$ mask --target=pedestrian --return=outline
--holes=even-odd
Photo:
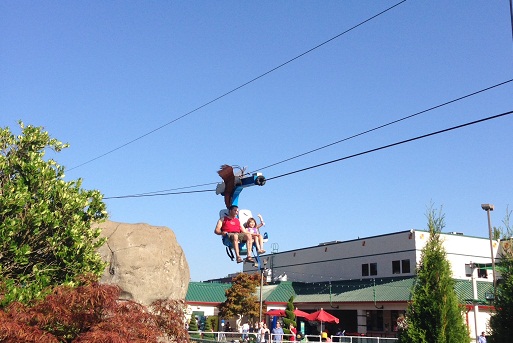
[[[480,336],[478,338],[478,343],[487,343],[487,338],[486,340],[485,332],[482,332]]]
[[[268,328],[267,327],[266,323],[261,322],[259,325],[260,326],[259,333],[259,342],[262,343],[268,343],[269,341],[270,332]]]
[[[273,336],[273,341],[276,342],[282,342],[284,332],[279,321],[276,323],[276,327],[272,330]]]
[[[289,328],[291,335],[290,341],[295,341],[296,339],[297,329],[295,328],[293,323],[290,323]]]
[[[248,322],[245,322],[242,326],[242,337],[243,341],[247,341],[249,337],[248,338],[249,329],[250,327]]]

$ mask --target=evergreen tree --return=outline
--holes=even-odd
[[[205,330],[203,337],[207,339],[213,339],[215,338],[213,333],[210,331],[212,331],[212,327],[211,322],[207,317],[205,321],[205,325],[204,332]]]
[[[293,301],[294,297],[292,296],[291,296],[287,304],[285,312],[286,315],[283,319],[284,326],[283,329],[286,334],[290,334],[291,333],[289,329],[291,323],[296,327],[297,327],[296,320],[295,322],[296,317],[294,312],[294,308]]]
[[[502,279],[497,286],[496,295],[494,302],[495,312],[490,319],[490,328],[492,336],[489,342],[513,342],[513,336],[510,328],[513,322],[513,235],[513,231],[510,225],[510,218],[511,212],[507,211],[506,216],[503,222],[506,226],[506,232],[501,243],[503,248],[501,258],[498,262],[496,267],[500,272]]]
[[[192,332],[196,332],[199,331],[199,330],[196,318],[194,314],[192,314],[189,323],[189,328],[188,330]],[[194,333],[189,336],[192,338],[197,338],[201,337],[198,333]]]
[[[207,321],[211,322],[210,323],[211,328],[216,332],[219,331],[218,327],[219,321],[219,317],[216,315],[211,316],[207,317]]]
[[[412,291],[412,298],[407,310],[405,330],[400,331],[400,342],[417,343],[460,343],[471,342],[465,325],[463,315],[464,308],[460,305],[454,287],[454,282],[449,264],[440,234],[445,225],[445,216],[440,212],[436,212],[432,206],[427,213],[429,236],[428,241],[421,254],[421,259],[417,268],[417,276]]]

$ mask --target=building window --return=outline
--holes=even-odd
[[[377,275],[377,263],[371,263],[369,264],[362,264],[362,276]]]
[[[367,264],[362,264],[362,276],[369,276],[369,265]]]
[[[370,275],[377,275],[377,263],[371,263],[370,266]]]
[[[392,273],[395,274],[400,274],[401,272],[401,265],[399,260],[395,260],[397,261],[392,261]]]
[[[477,269],[477,272],[478,278],[488,278],[488,274],[486,269]]]
[[[402,273],[410,273],[410,260],[408,259],[406,259],[401,261],[402,265]]]
[[[410,260],[408,259],[404,259],[406,260],[400,260],[392,261],[392,272],[393,274],[410,273]]]
[[[384,330],[383,319],[383,311],[371,310],[367,311],[366,312],[366,322],[367,330],[370,331],[382,331]]]

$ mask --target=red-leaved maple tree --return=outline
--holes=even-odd
[[[9,304],[4,310],[0,310],[0,341],[8,343],[20,342],[55,343],[63,342],[84,343],[100,342],[111,343],[132,342],[136,343],[164,341],[177,342],[189,342],[188,334],[185,327],[184,318],[185,302],[178,300],[157,301],[148,308],[132,301],[119,300],[120,288],[116,286],[97,283],[95,275],[81,278],[79,287],[58,286],[45,299],[26,305],[16,302]]]

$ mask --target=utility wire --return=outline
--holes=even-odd
[[[170,195],[187,194],[196,193],[209,192],[213,192],[216,190],[196,190],[198,191],[194,191],[174,192],[159,193],[147,194],[140,194],[130,195],[118,196],[104,197],[103,200],[112,199],[130,198],[145,197],[159,196]]]
[[[450,131],[479,123],[490,120],[505,116],[513,113],[513,111],[509,111],[496,115],[477,120],[445,129],[437,131],[405,140],[394,143],[369,150],[337,159],[294,171],[283,174],[273,177],[267,178],[267,182],[268,181],[297,173],[316,168],[337,162],[374,152],[414,141]]]
[[[386,149],[403,144],[411,142],[432,136],[458,129],[468,126],[499,118],[513,113],[513,111],[510,111],[469,122],[448,128],[397,142],[361,152],[319,164],[297,170],[276,176],[267,178],[267,181],[273,180],[319,167],[349,159],[374,152]],[[177,192],[132,195],[110,197],[106,197],[103,199],[112,199],[129,198],[140,197],[157,196],[168,195],[185,194],[205,192],[212,192],[216,190],[199,190],[201,191]]]
[[[179,190],[187,189],[205,186],[210,185],[215,185],[219,183],[220,182],[210,182],[212,183],[207,183],[190,186],[187,186],[169,189],[156,191],[141,193],[133,195],[136,196],[151,195],[153,194],[165,192],[169,192]]]
[[[393,121],[387,123],[359,133],[345,138],[314,149],[297,155],[286,159],[266,166],[255,170],[256,171],[264,170],[265,169],[306,155],[323,149],[340,143],[363,135],[380,129],[385,127],[419,115],[427,112],[447,105],[492,89],[503,85],[513,81],[513,79],[505,81],[460,97],[415,113]]]
[[[248,85],[281,68],[298,59],[323,46],[347,33],[372,20],[387,12],[405,2],[407,0],[403,0],[398,3],[361,22],[348,29],[325,41],[287,61],[256,77],[229,91],[178,117],[169,122],[162,125],[144,134],[121,145],[98,156],[73,167],[67,170],[70,171],[92,162],[112,153],[123,148],[172,124],[179,120],[184,118],[197,111],[225,97]]]
[[[511,0],[509,1],[510,13],[510,17],[512,36],[512,41],[513,39],[513,0]]]
[[[269,165],[248,173],[249,174],[292,160],[323,149],[357,137],[399,122],[419,115],[427,112],[467,98],[492,89],[504,85],[513,81],[513,79],[508,80],[488,87],[457,98],[421,111],[376,127],[328,144],[309,151]],[[152,194],[168,192],[179,190],[199,187],[216,184],[219,182],[212,182],[191,186],[181,187],[163,190],[142,193],[133,195],[134,196],[150,195]]]

